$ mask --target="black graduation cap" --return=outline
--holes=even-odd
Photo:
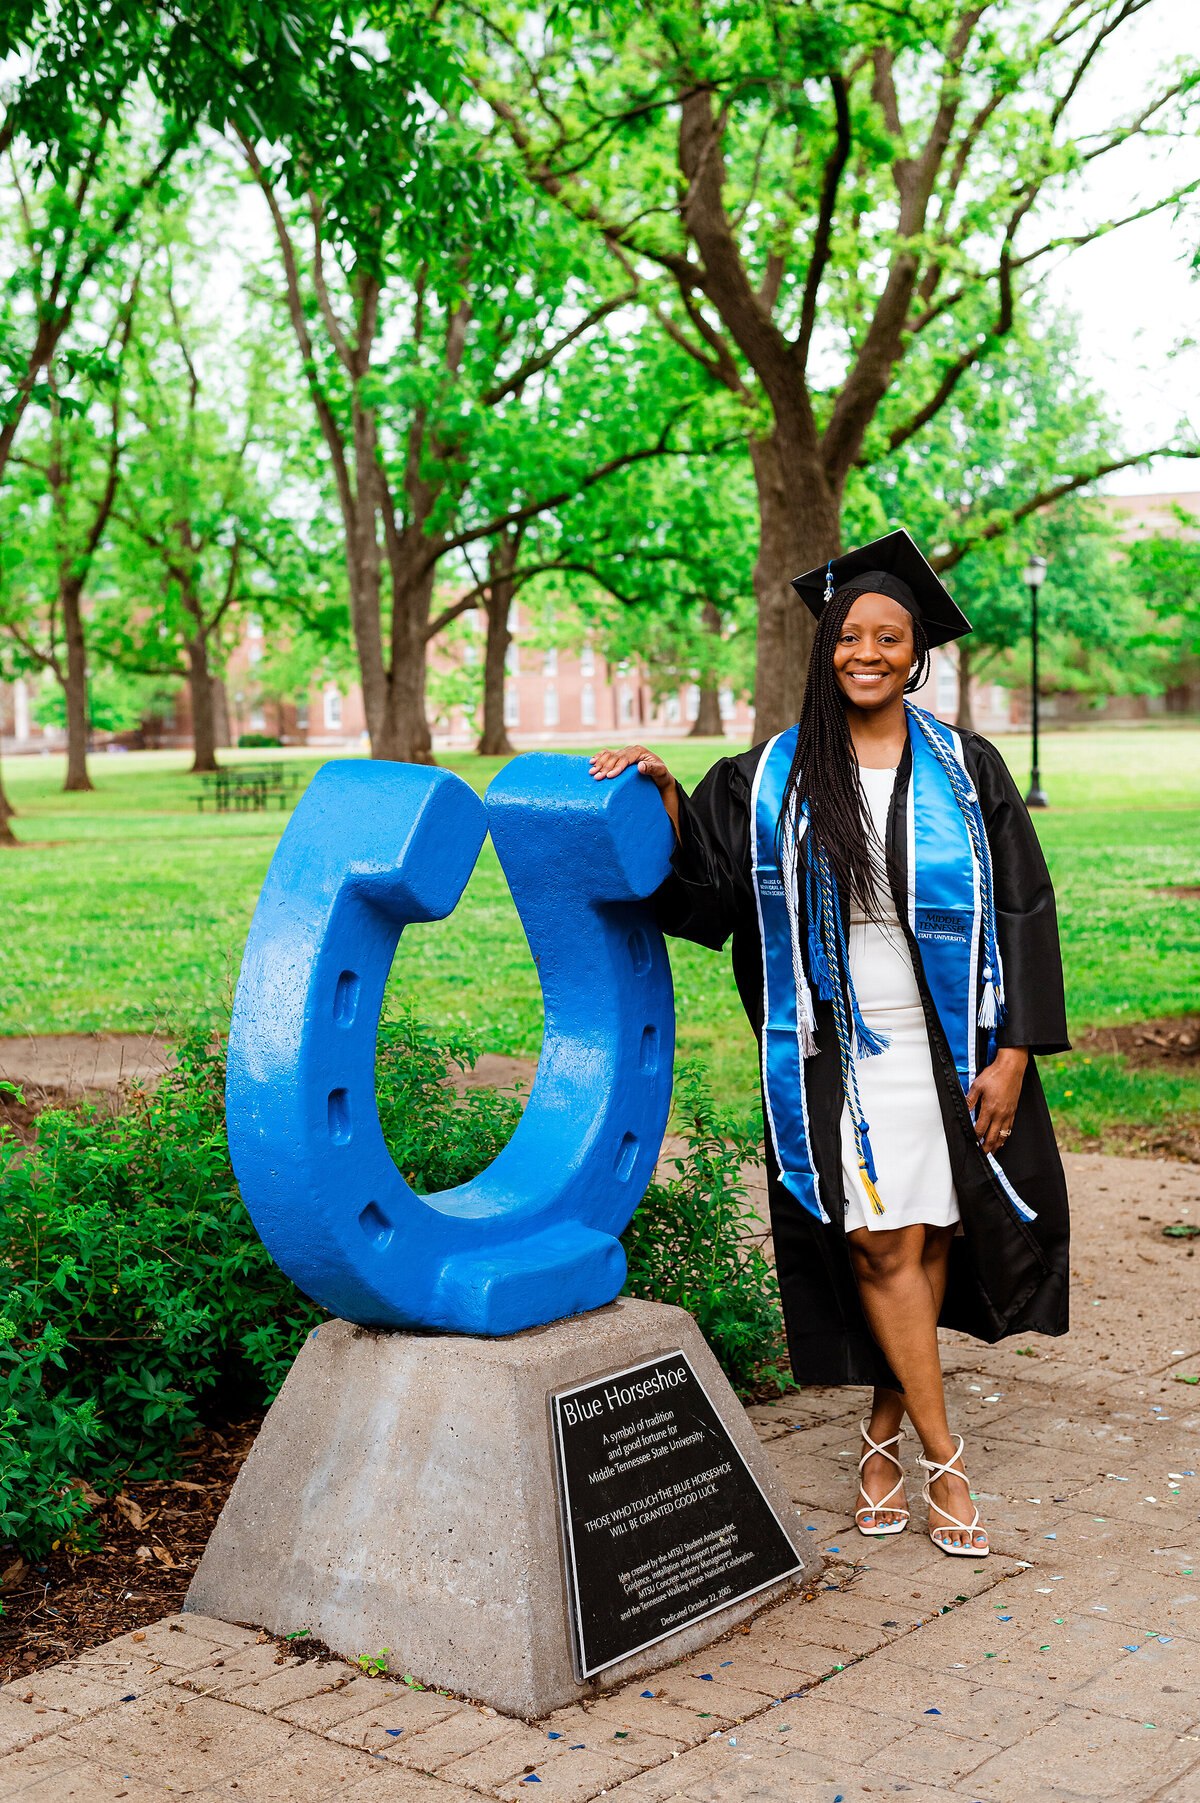
[[[819,617],[828,598],[849,586],[890,596],[922,622],[930,647],[957,639],[971,630],[971,625],[905,529],[901,529],[833,559],[828,563],[792,580],[793,587],[814,615]]]

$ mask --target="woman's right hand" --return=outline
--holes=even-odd
[[[634,764],[640,773],[654,782],[659,791],[677,837],[679,836],[678,815],[678,797],[675,780],[664,761],[654,753],[643,746],[634,745],[616,749],[606,749],[592,756],[590,763],[591,774],[595,780],[605,780],[615,777]]]

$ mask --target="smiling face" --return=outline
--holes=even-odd
[[[874,711],[900,700],[915,660],[912,617],[899,603],[878,593],[866,593],[856,598],[844,622],[834,652],[834,668],[837,681],[848,702],[860,709]]]

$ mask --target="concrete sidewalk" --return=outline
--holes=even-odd
[[[699,1657],[542,1723],[528,1724],[387,1679],[365,1677],[340,1660],[297,1660],[254,1631],[178,1616],[0,1690],[0,1798],[42,1803],[156,1803],[181,1794],[286,1803],[338,1797],[361,1803],[477,1803],[479,1797],[581,1803],[600,1795],[630,1803],[879,1803],[886,1797],[1044,1803],[1118,1796],[1129,1803],[1200,1803],[1200,1389],[1177,1379],[1200,1374],[1200,1266],[1160,1231],[1167,1221],[1200,1219],[1200,1168],[1096,1157],[1068,1161],[1077,1223],[1075,1326],[1069,1338],[988,1349],[948,1334],[944,1354],[954,1416],[996,1551],[990,1559],[947,1559],[927,1541],[919,1503],[909,1534],[869,1544],[850,1527],[860,1391],[814,1391],[752,1413],[829,1567],[815,1600],[785,1602]],[[910,1498],[919,1496],[909,1441]]]

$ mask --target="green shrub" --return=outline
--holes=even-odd
[[[252,749],[281,748],[282,740],[277,736],[264,733],[251,731],[241,734],[238,739],[238,749]]]
[[[309,1329],[324,1316],[273,1264],[254,1229],[230,1168],[224,1125],[224,1047],[199,1032],[180,1044],[176,1066],[151,1093],[134,1090],[120,1114],[89,1106],[42,1114],[32,1148],[0,1126],[0,1536],[32,1556],[64,1541],[89,1545],[91,1516],[80,1481],[108,1488],[171,1474],[181,1446],[210,1417],[256,1411],[271,1401]],[[754,1136],[718,1119],[701,1073],[686,1066],[680,1074],[677,1126],[688,1144],[673,1181],[654,1184],[624,1238],[630,1265],[628,1291],[690,1308],[733,1381],[744,1388],[771,1370],[782,1335],[774,1275],[752,1233],[760,1228],[740,1189],[739,1162],[754,1154]],[[519,1119],[520,1102],[486,1087],[455,1092],[450,1067],[470,1068],[476,1052],[465,1034],[444,1039],[406,1013],[379,1026],[377,1097],[383,1133],[398,1164],[416,1188],[427,1191],[466,1182],[496,1156]]]
[[[450,1087],[452,1065],[464,1071],[473,1067],[478,1053],[474,1037],[466,1031],[441,1035],[406,1010],[380,1025],[377,1048],[377,1105],[383,1135],[397,1164],[413,1188],[423,1193],[457,1186],[483,1171],[509,1139],[522,1113],[519,1100],[489,1087],[468,1088],[460,1094]]]
[[[35,1147],[23,1148],[8,1128],[0,1128],[0,1536],[33,1553],[85,1531],[89,1513],[74,1478],[102,1485],[169,1474],[181,1446],[214,1407],[250,1412],[270,1403],[310,1327],[325,1316],[273,1265],[240,1199],[224,1139],[224,1047],[196,1034],[180,1045],[177,1065],[150,1094],[135,1091],[120,1115],[90,1107],[42,1114]],[[482,1088],[459,1096],[444,1081],[451,1062],[467,1068],[475,1056],[465,1036],[442,1044],[408,1015],[380,1025],[378,1079],[381,1122],[397,1163],[426,1190],[463,1181],[494,1158],[519,1116],[519,1103]]]
[[[40,1551],[88,1517],[81,1495],[63,1486],[68,1475],[112,1483],[167,1474],[182,1442],[200,1425],[202,1404],[218,1392],[242,1412],[256,1409],[275,1392],[308,1328],[323,1316],[274,1266],[254,1231],[234,1182],[224,1135],[224,1048],[196,1034],[179,1048],[178,1065],[151,1093],[135,1091],[119,1115],[88,1106],[41,1115],[36,1145],[27,1151],[9,1134],[0,1139],[0,1314],[6,1319],[0,1381],[5,1437],[0,1449],[0,1530],[27,1550]]]
[[[777,1278],[762,1246],[764,1226],[747,1199],[740,1167],[761,1157],[759,1133],[718,1113],[702,1066],[686,1063],[677,1070],[673,1125],[687,1149],[672,1162],[678,1175],[665,1183],[654,1179],[623,1237],[629,1267],[625,1294],[678,1305],[692,1314],[731,1382],[744,1395],[760,1383],[789,1384],[778,1364],[785,1344]]]

